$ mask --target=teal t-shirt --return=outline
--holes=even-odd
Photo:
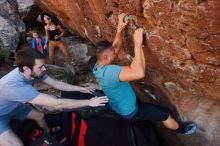
[[[109,99],[109,103],[112,109],[119,114],[124,116],[128,115],[134,111],[136,106],[136,96],[131,86],[128,82],[121,82],[119,79],[119,74],[122,68],[121,66],[117,65],[107,65],[97,69],[98,64],[97,62],[93,69],[93,73],[98,80],[99,84],[106,95]]]

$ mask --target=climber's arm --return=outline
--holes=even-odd
[[[141,49],[141,53],[143,66],[143,70],[145,70],[146,66],[145,56],[144,53],[143,49]],[[143,37],[143,39],[144,39],[144,38]]]
[[[115,52],[117,55],[120,49],[122,44],[123,34],[124,29],[127,25],[128,22],[124,22],[124,18],[126,15],[127,14],[123,13],[119,15],[118,18],[118,23],[116,35],[112,45],[112,48],[116,49],[115,50]]]
[[[123,66],[121,71],[119,75],[119,80],[122,81],[126,82],[131,81],[138,80],[144,77],[145,75],[145,60],[142,58],[145,58],[143,52],[142,48],[143,34],[143,29],[141,28],[135,31],[133,36],[134,38],[134,50],[135,56],[132,62],[129,66]]]

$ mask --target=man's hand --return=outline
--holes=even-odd
[[[143,40],[143,28],[138,28],[140,29],[136,29],[133,36],[134,40],[134,43],[135,47],[133,48],[141,48]]]
[[[108,101],[108,100],[107,96],[104,96],[100,97],[94,97],[89,100],[88,106],[94,107],[101,106],[105,106],[105,103],[109,102]]]
[[[122,14],[118,15],[118,29],[117,27],[118,31],[121,31],[127,26],[128,22],[129,21],[125,22],[124,19],[127,14],[123,13],[120,13]]]
[[[81,88],[80,92],[85,93],[90,93],[90,94],[94,92],[96,89],[93,87],[89,86],[87,87],[82,87],[82,90]]]

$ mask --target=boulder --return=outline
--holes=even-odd
[[[220,48],[220,1],[218,0],[159,0],[111,0],[105,1],[83,0],[78,1],[68,0],[64,1],[58,0],[36,0],[40,8],[57,16],[64,25],[73,32],[77,32],[78,34],[94,43],[102,39],[113,40],[116,31],[117,21],[117,17],[120,12],[126,12],[129,16],[129,25],[125,31],[124,42],[125,54],[133,55],[133,50],[132,35],[135,28],[143,27],[147,36],[147,44],[144,49],[147,65],[146,76],[142,83],[136,82],[133,85],[140,96],[145,97],[144,87],[151,86],[158,97],[157,102],[168,106],[176,110],[179,114],[181,119],[191,121],[195,121],[198,125],[198,129],[197,133],[191,136],[180,136],[173,133],[169,134],[163,134],[166,145],[209,146],[213,146],[220,145],[219,137],[220,133],[220,125],[219,127],[220,116],[219,112],[220,108]]]
[[[69,36],[71,37],[67,37],[63,38],[63,40],[64,44],[65,44],[74,60],[76,60],[76,62],[78,62],[87,63],[92,56],[95,56],[95,50],[94,46],[87,42],[77,41],[75,38],[75,36]]]
[[[25,26],[21,19],[20,18],[17,12],[17,1],[15,0],[1,0],[0,3],[0,46],[1,46],[0,50],[1,52],[4,50],[14,50],[16,49],[20,38],[24,36],[25,30]]]
[[[19,14],[22,19],[26,16],[27,16],[27,15],[31,9],[35,4],[34,0],[17,0],[18,6],[18,10]]]

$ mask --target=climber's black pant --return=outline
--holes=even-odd
[[[168,108],[162,107],[161,106],[147,103],[143,103],[137,96],[137,105],[135,111],[130,114],[126,116],[121,116],[117,114],[114,113],[114,116],[109,116],[111,117],[115,117],[115,115],[119,116],[115,118],[119,118],[121,117],[125,119],[145,120],[154,121],[163,121],[167,119],[170,113],[170,111]],[[112,114],[112,110],[113,111],[109,105],[110,104],[106,104],[106,106],[102,106],[93,108],[89,107],[80,108],[68,109],[63,110],[66,111],[73,111],[79,113],[91,113],[91,111],[94,111],[95,115],[101,115],[104,112],[102,111],[108,112]],[[94,96],[95,96],[99,97],[105,95],[102,93],[100,93],[97,91],[93,93],[94,95],[82,93],[77,91],[73,92],[72,91],[70,92],[62,91],[61,93],[61,97],[65,98],[76,99],[88,99]],[[101,114],[97,114],[100,112]]]
[[[141,120],[158,121],[164,121],[168,118],[170,114],[170,110],[167,108],[157,105],[147,103],[143,103],[142,101],[137,98],[137,105],[135,111],[130,114],[126,116],[122,116],[122,118],[127,119]]]

